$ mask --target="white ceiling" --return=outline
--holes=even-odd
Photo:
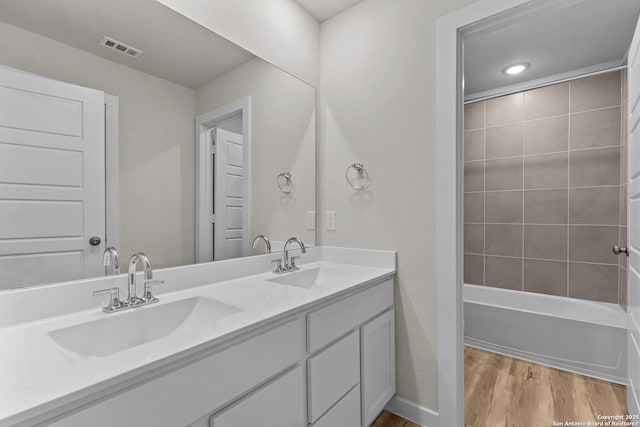
[[[477,32],[464,39],[464,62],[465,95],[467,99],[489,94],[497,89],[529,81],[555,76],[570,75],[577,70],[591,70],[623,64],[640,9],[640,0],[576,0],[558,3],[563,6],[559,9],[542,9],[522,19],[514,19]],[[504,67],[519,62],[530,62],[531,68],[517,76],[509,76],[501,72]]]
[[[322,22],[334,16],[358,3],[363,0],[296,0],[299,4],[320,22]]]
[[[251,53],[191,21],[154,0],[0,0],[0,20],[118,63],[194,89],[201,86],[254,57]],[[142,55],[135,59],[99,45],[105,35],[143,51]]]

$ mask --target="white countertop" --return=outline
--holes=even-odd
[[[357,250],[348,250],[352,256],[346,258],[349,263],[335,262],[336,256],[330,256],[331,249],[324,248],[312,261],[301,265],[301,271],[319,267],[345,272],[345,280],[307,289],[273,283],[268,280],[279,276],[270,272],[182,288],[166,293],[156,292],[161,303],[134,309],[143,310],[179,300],[197,296],[210,298],[240,309],[237,313],[217,321],[204,323],[196,328],[177,330],[166,337],[102,357],[79,356],[59,346],[48,336],[51,331],[109,316],[120,316],[132,310],[107,315],[99,309],[100,301],[96,300],[91,308],[14,324],[0,328],[0,425],[8,425],[46,412],[88,395],[102,391],[116,384],[130,379],[236,336],[244,330],[252,329],[306,307],[389,276],[395,273],[395,253],[382,252],[386,261],[379,266],[371,266],[371,257],[359,266]],[[158,272],[157,278],[171,277],[173,281],[181,275]],[[237,267],[242,267],[242,260],[236,260]],[[346,250],[335,248],[341,253]],[[364,251],[370,255],[373,251]]]

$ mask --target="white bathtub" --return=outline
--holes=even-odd
[[[624,384],[626,383],[626,313],[619,305],[472,285],[464,285],[464,332],[466,344],[554,367]]]

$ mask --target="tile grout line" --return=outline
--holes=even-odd
[[[610,149],[620,148],[622,146],[620,145],[613,145],[593,147],[579,148],[574,149],[570,150],[560,151],[556,151],[539,153],[527,154],[512,156],[499,157],[488,159],[467,160],[463,163],[474,163],[487,160],[490,161],[504,160],[515,159],[522,157],[530,157],[550,155],[560,154],[564,154],[570,152],[580,152],[597,150]]]
[[[525,119],[521,121],[515,121],[511,122],[503,123],[496,125],[486,126],[485,122],[485,128],[479,128],[465,129],[464,132],[470,132],[477,131],[483,129],[488,129],[505,126],[513,125],[517,124],[521,122],[525,123],[539,121],[556,118],[573,115],[577,115],[592,112],[606,110],[608,109],[621,108],[623,104],[616,104],[618,105],[613,105],[580,111],[572,112],[567,113],[541,117],[530,119]],[[524,92],[518,92],[511,95],[514,95],[520,93],[526,93]],[[472,102],[466,105],[471,105],[474,103]]]
[[[486,122],[487,120],[486,101],[483,101],[483,234],[482,232],[483,240],[483,272],[482,285],[486,287],[486,223],[486,160]]]
[[[567,220],[566,243],[567,247],[566,252],[566,296],[569,297],[570,293],[570,266],[569,262],[570,256],[570,226],[569,228],[570,220],[570,184],[571,186],[570,177],[570,172],[571,142],[571,115],[569,114],[567,122],[567,134],[568,138],[567,155]],[[571,97],[572,82],[568,81],[568,107],[569,113],[571,113]]]
[[[521,198],[522,208],[522,219],[523,223],[521,233],[521,237],[522,241],[521,246],[521,290],[525,292],[525,264],[524,260],[525,252],[525,224],[524,226],[525,218],[524,193],[525,183],[525,168],[524,164],[525,154],[525,139],[526,107],[526,92],[522,92],[522,142],[522,154],[521,158],[522,162],[522,194]]]
[[[608,263],[604,262],[590,261],[586,261],[572,260],[569,263],[589,265],[594,265],[607,266],[616,268],[619,267],[617,264]],[[566,264],[566,261],[562,260],[554,259],[543,258],[533,257],[524,257],[523,259],[529,260],[551,262],[562,263]],[[517,257],[508,255],[488,254],[487,257],[503,258],[512,259],[521,259],[521,257]],[[464,255],[483,256],[483,255],[477,253],[469,252]]]

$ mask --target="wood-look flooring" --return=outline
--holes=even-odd
[[[419,425],[407,420],[392,413],[387,411],[383,411],[376,419],[370,427],[420,427]]]
[[[621,385],[580,375],[471,347],[465,347],[464,355],[465,407],[465,427],[552,427],[554,421],[597,421],[597,415],[621,415],[628,414],[626,402],[626,387]]]

